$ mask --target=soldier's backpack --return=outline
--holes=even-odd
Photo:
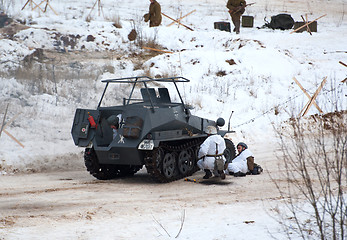
[[[254,166],[252,171],[249,172],[253,175],[257,175],[262,173],[263,172],[263,168],[259,165],[255,163],[254,162]]]
[[[136,38],[137,37],[137,33],[135,29],[132,29],[130,33],[128,35],[128,40],[130,41],[134,41]]]
[[[288,14],[277,14],[279,15],[272,16],[271,19],[270,23],[268,22],[263,26],[274,29],[278,29],[283,30],[290,29],[293,27],[294,23],[294,19]],[[264,20],[266,21],[265,18]]]
[[[143,119],[137,116],[130,116],[125,119],[125,123],[123,127],[123,136],[126,138],[136,139],[140,137],[141,132],[143,124]]]
[[[218,171],[223,171],[224,169],[224,163],[223,154],[218,154],[218,145],[216,142],[216,152],[214,156],[215,158],[215,164],[214,169]]]

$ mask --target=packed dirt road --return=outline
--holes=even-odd
[[[152,239],[169,237],[159,225],[164,224],[168,232],[172,231],[174,236],[178,231],[180,224],[179,215],[186,214],[184,228],[181,233],[182,239],[186,239],[184,232],[189,235],[197,229],[207,229],[211,227],[211,221],[217,217],[224,220],[226,225],[243,224],[248,221],[262,223],[254,219],[267,217],[263,212],[269,210],[268,203],[280,197],[268,173],[269,167],[276,169],[275,156],[260,149],[254,149],[258,156],[255,161],[263,166],[265,170],[263,174],[236,178],[232,176],[227,176],[226,180],[222,181],[215,177],[203,184],[180,180],[166,184],[160,184],[153,182],[144,168],[132,177],[107,181],[100,181],[95,179],[82,167],[74,171],[47,172],[30,174],[17,174],[0,177],[0,239],[32,239],[39,235],[47,238],[94,239],[103,238],[108,232],[113,239]],[[209,232],[215,231],[216,239],[228,239],[228,228],[219,227],[221,232],[212,228]],[[202,179],[203,171],[194,174],[191,178]],[[117,228],[116,233],[107,228]],[[99,230],[103,233],[96,234]],[[262,233],[267,235],[267,230]]]

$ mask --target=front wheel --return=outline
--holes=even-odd
[[[87,148],[85,149],[84,158],[85,166],[91,175],[100,180],[108,180],[113,179],[119,176],[120,175],[120,171],[113,166],[111,165],[105,165],[99,164],[94,148]]]
[[[226,160],[226,162],[231,163],[234,158],[235,158],[236,154],[235,146],[233,142],[232,141],[228,139],[223,139],[225,140],[226,148],[224,151],[224,156]]]

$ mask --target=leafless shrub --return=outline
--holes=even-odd
[[[115,73],[115,69],[114,66],[110,65],[104,65],[103,68],[103,72],[108,72],[114,74]]]
[[[167,230],[166,229],[161,223],[162,222],[160,222],[152,215],[154,222],[157,224],[165,231],[169,238],[170,237],[171,237]]]
[[[143,69],[144,75],[153,78],[166,78],[170,77],[175,76],[177,75],[177,71],[176,73],[175,69],[171,68],[170,69],[166,71],[162,71],[162,70],[158,72],[159,71],[154,71],[152,70],[152,66],[151,66]]]
[[[146,35],[143,30],[143,23],[142,25],[143,18],[140,16],[136,16],[135,20],[132,20],[132,29],[134,29],[136,31],[137,35],[135,42],[134,40],[135,46],[136,46],[141,48],[145,46],[148,47],[161,49],[157,42],[158,34],[158,28],[153,28],[154,32],[155,33],[149,36]]]
[[[155,32],[153,36],[145,36],[145,37],[142,42],[142,46],[141,47],[143,46],[159,49],[162,47],[157,43],[158,31],[156,27]]]
[[[1,0],[0,3],[0,12],[4,11],[3,12],[7,13],[12,4],[12,7],[14,7],[15,2],[13,0],[9,0],[7,1]]]
[[[345,8],[346,4],[344,3],[343,3],[341,11],[341,13],[340,17],[338,17],[336,25],[338,27],[342,25],[344,18],[345,12]]]
[[[282,155],[281,158],[281,166],[278,172],[285,175],[285,179],[283,183],[273,175],[272,179],[284,200],[286,208],[279,211],[280,221],[289,239],[296,238],[291,234],[295,233],[303,239],[319,239],[323,240],[330,239],[338,240],[346,239],[347,217],[347,203],[346,198],[347,190],[346,186],[347,178],[347,111],[340,111],[336,110],[332,112],[324,115],[315,115],[305,118],[292,118],[287,122],[276,129],[279,138]]]
[[[176,238],[178,238],[183,228],[185,220],[185,209],[184,211],[183,209],[182,214],[180,218],[180,227],[178,232],[175,237]],[[162,228],[165,232],[170,239],[171,237],[171,236],[168,231],[163,225],[160,221],[159,221],[152,215],[154,222]],[[158,229],[157,231],[159,232]]]
[[[181,221],[181,223],[179,231],[175,237],[176,238],[178,238],[183,228],[183,227],[185,220],[185,211],[184,209],[180,219]]]
[[[135,46],[143,47],[144,35],[143,30],[143,26],[141,22],[142,22],[142,17],[136,15],[134,20],[132,20],[132,29],[136,30],[137,36],[134,42],[135,42]]]

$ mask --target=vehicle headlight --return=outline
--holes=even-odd
[[[154,142],[153,140],[145,139],[139,144],[138,149],[141,150],[153,150],[154,146]]]

